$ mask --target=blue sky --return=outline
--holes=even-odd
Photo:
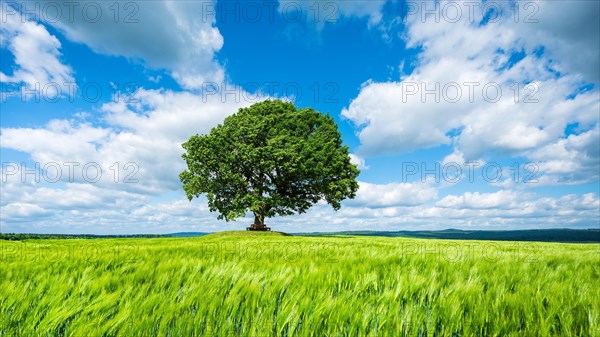
[[[463,3],[452,1],[279,1],[262,2],[165,1],[108,3],[102,2],[2,2],[0,46],[2,191],[0,227],[3,232],[127,234],[241,229],[251,222],[250,217],[227,223],[217,220],[203,198],[188,202],[177,177],[184,168],[181,143],[195,133],[205,133],[239,108],[267,98],[290,99],[299,107],[310,106],[334,117],[361,173],[358,198],[345,202],[338,213],[320,202],[306,214],[267,220],[273,228],[284,231],[389,230],[463,228],[468,229],[583,228],[598,227],[600,208],[599,3],[587,1],[548,1]]]

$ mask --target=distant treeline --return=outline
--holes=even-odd
[[[549,242],[578,243],[596,243],[600,242],[600,229],[543,229],[521,230],[468,230],[448,229],[437,231],[351,231],[331,233],[318,232],[316,233],[297,233],[293,235],[314,236],[343,235],[358,236],[406,237],[415,238],[445,239],[458,240],[481,240],[504,241],[526,241]]]
[[[72,234],[74,235],[66,234],[16,234],[11,233],[7,234],[0,234],[0,240],[11,240],[15,241],[26,240],[49,239],[86,239],[127,238],[152,238],[169,237],[170,235],[139,234],[133,235],[103,235],[81,234]]]

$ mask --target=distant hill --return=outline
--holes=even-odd
[[[523,230],[471,230],[448,229],[436,231],[352,231],[330,232],[296,233],[289,233],[295,236],[335,236],[339,235],[360,236],[398,237],[441,239],[470,240],[518,241],[558,242],[571,243],[600,243],[600,229],[545,229]],[[53,239],[86,239],[109,238],[130,238],[193,237],[205,236],[213,233],[199,232],[178,232],[161,235],[142,234],[132,235],[85,235],[43,234],[0,234],[0,240]]]
[[[292,235],[305,236],[320,236],[341,235],[364,236],[403,237],[441,239],[476,240],[511,241],[528,241],[551,242],[580,243],[600,243],[600,229],[544,229],[522,230],[471,230],[447,229],[436,231],[352,231],[334,232],[295,233]]]
[[[212,233],[202,232],[178,232],[176,233],[172,233],[164,235],[164,236],[173,237],[197,237],[207,235]]]

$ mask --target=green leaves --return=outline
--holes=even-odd
[[[179,174],[188,199],[206,194],[211,211],[218,211],[221,219],[231,220],[243,216],[247,210],[268,217],[306,212],[312,205],[322,199],[327,201],[335,210],[339,209],[342,200],[354,197],[358,187],[356,179],[360,171],[351,163],[347,147],[342,144],[341,136],[333,119],[310,108],[298,109],[291,103],[278,100],[269,100],[239,110],[236,114],[227,117],[222,125],[217,126],[207,135],[193,135],[183,146],[186,151],[183,155],[189,169]]]

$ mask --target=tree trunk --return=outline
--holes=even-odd
[[[264,221],[264,215],[260,214],[261,213],[254,212],[255,217],[254,224],[251,226],[252,230],[262,231],[266,231],[269,229],[265,226]]]

